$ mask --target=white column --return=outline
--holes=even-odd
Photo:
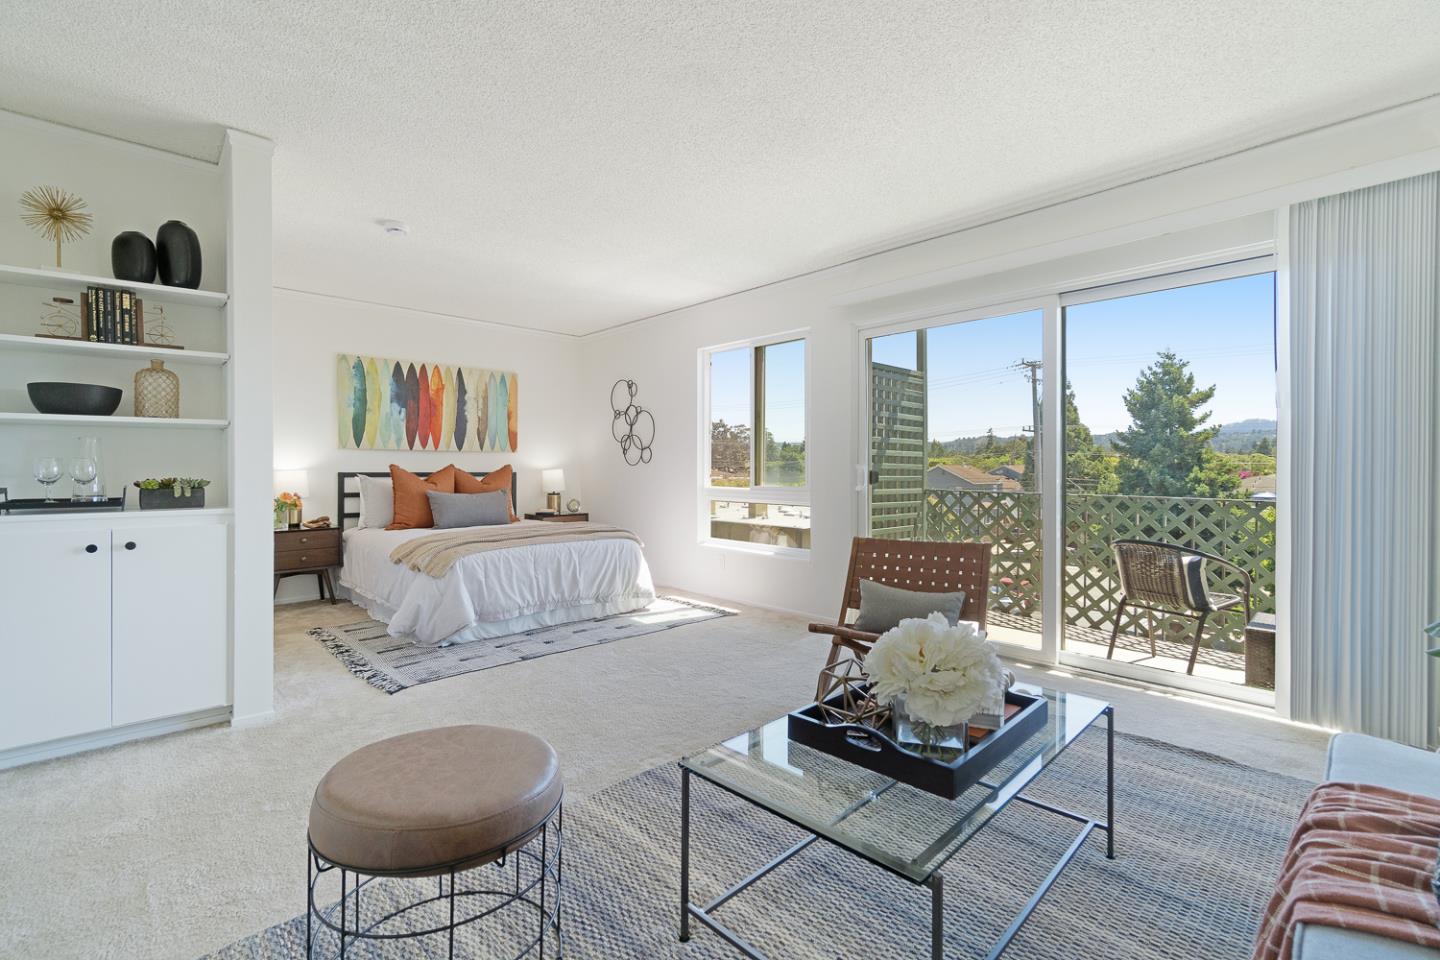
[[[229,417],[228,442],[233,510],[231,624],[233,723],[239,725],[266,720],[273,712],[273,573],[272,466],[273,456],[272,381],[272,288],[271,141],[227,129],[221,162],[227,206],[227,335],[230,358],[227,380]]]

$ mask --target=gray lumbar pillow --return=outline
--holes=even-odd
[[[896,626],[904,619],[925,618],[934,612],[941,612],[952,626],[957,623],[965,601],[965,593],[961,591],[942,593],[908,590],[863,579],[860,582],[861,603],[857,619],[852,625],[854,629],[874,633],[882,633]]]
[[[498,490],[476,494],[451,494],[427,491],[427,496],[436,528],[450,528],[508,524],[510,519],[507,491]]]

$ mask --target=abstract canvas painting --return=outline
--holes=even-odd
[[[419,450],[474,452],[515,452],[518,447],[518,377],[512,372],[342,354],[337,359],[338,439],[342,449]]]

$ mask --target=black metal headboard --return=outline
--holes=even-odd
[[[341,471],[337,473],[337,509],[339,513],[339,521],[338,525],[341,530],[345,529],[347,520],[358,521],[360,514],[358,509],[352,511],[347,508],[347,500],[358,499],[360,495],[358,490],[347,490],[347,481],[352,478],[363,476],[368,477],[389,478],[392,474],[388,471]],[[512,471],[511,498],[511,510],[515,509],[518,502],[518,474]],[[490,471],[466,471],[478,479],[486,478]],[[430,476],[432,472],[415,472],[415,475],[423,478]]]

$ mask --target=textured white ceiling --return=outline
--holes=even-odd
[[[985,212],[1179,159],[1220,153],[1440,90],[1440,3],[1435,0],[977,0],[458,2],[15,0],[0,8],[0,106],[213,160],[225,125],[275,139],[275,284],[563,332],[583,333],[805,271]],[[412,235],[392,242],[373,224],[379,217],[408,220]]]

